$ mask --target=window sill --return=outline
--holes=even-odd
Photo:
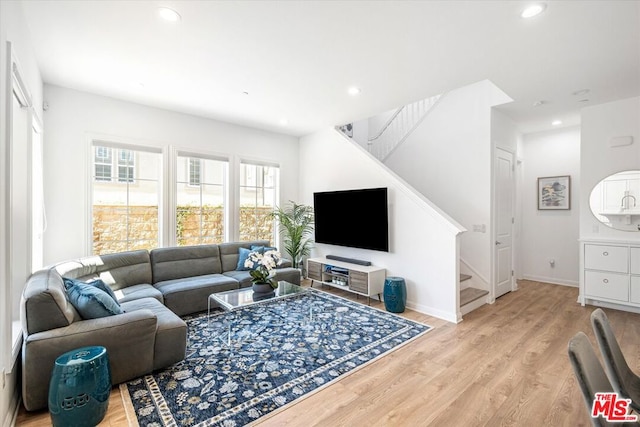
[[[23,339],[21,324],[20,320],[16,320],[12,322],[12,341],[11,339],[12,347],[12,351],[11,358],[10,362],[7,367],[7,374],[11,373],[14,366],[16,366],[16,361],[19,357]]]

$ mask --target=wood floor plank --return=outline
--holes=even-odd
[[[577,288],[520,280],[518,290],[502,296],[493,305],[486,305],[466,315],[461,323],[454,324],[409,310],[403,316],[436,327],[431,331],[393,352],[259,423],[265,426],[403,426],[411,425],[458,426],[588,426],[590,419],[567,356],[567,342],[578,331],[586,332],[595,348],[596,343],[590,322],[591,306],[582,307],[577,302]],[[640,314],[605,309],[630,367],[640,374]],[[108,414],[100,426],[127,426],[126,416],[117,386],[112,392]],[[22,409],[18,416],[17,426],[42,426],[51,425],[47,412],[28,413]],[[325,291],[366,304],[367,300],[330,287],[322,287]],[[384,310],[384,303],[371,299],[371,307]]]

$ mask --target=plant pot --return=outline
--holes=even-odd
[[[261,294],[265,294],[269,293],[274,292],[274,288],[272,287],[270,283],[253,283],[252,286],[254,293]]]

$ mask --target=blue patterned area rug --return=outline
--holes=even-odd
[[[124,394],[128,392],[139,426],[219,426],[230,427],[246,425],[320,389],[429,331],[431,327],[373,308],[310,288],[308,292],[243,308],[231,313],[215,312],[207,319],[206,314],[186,319],[188,327],[187,359],[171,367],[121,385]]]

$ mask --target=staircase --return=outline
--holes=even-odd
[[[425,118],[430,110],[438,103],[443,95],[437,95],[401,107],[396,111],[380,130],[374,135],[369,137],[367,143],[367,150],[379,160],[383,162],[412,132]]]
[[[472,278],[472,276],[467,274],[460,274],[460,282],[461,286],[460,295],[460,310],[463,315],[468,313],[485,304],[486,302],[486,297],[489,293],[489,291],[469,286],[463,288],[462,283]]]

